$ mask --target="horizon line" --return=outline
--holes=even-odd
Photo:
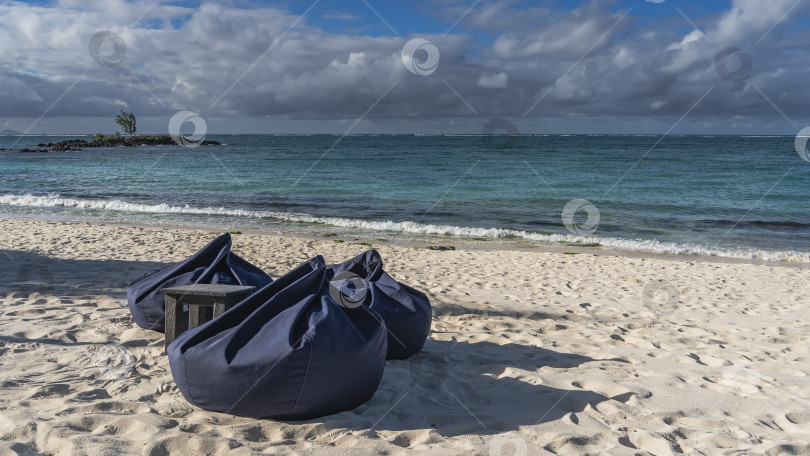
[[[671,136],[675,137],[696,136],[712,136],[765,137],[793,137],[798,136],[793,134],[779,134],[757,133],[738,134],[732,133],[682,133],[678,134],[652,133],[520,133],[516,134],[504,133],[491,133],[487,134],[481,133],[358,133],[346,134],[321,132],[319,133],[207,133],[205,137],[212,136],[469,136],[473,137],[482,136],[601,136]],[[0,137],[30,137],[53,136],[96,136],[97,133],[48,133],[30,134],[15,133],[13,134],[0,134]],[[172,136],[164,133],[143,133],[135,136]]]

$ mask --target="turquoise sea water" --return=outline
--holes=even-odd
[[[334,233],[373,238],[436,238],[480,242],[539,243],[597,243],[610,248],[810,262],[810,164],[796,153],[793,137],[702,136],[603,136],[599,135],[451,136],[375,135],[339,136],[210,135],[225,145],[188,148],[177,146],[95,149],[78,152],[35,154],[0,151],[0,216],[204,226],[317,234]],[[586,200],[599,211],[598,225],[585,222],[589,214],[583,209],[572,213],[573,223],[586,230],[569,230],[562,219],[565,205],[576,198]],[[68,137],[0,137],[0,148],[22,148],[41,142],[55,142]]]

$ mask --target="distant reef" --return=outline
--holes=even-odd
[[[63,141],[55,143],[40,143],[35,146],[38,148],[26,148],[18,150],[21,153],[34,153],[80,151],[86,148],[111,147],[129,147],[146,146],[169,145],[178,145],[171,136],[138,136],[130,138],[126,137],[96,135],[95,139],[89,141],[76,139]],[[204,140],[199,145],[222,145],[218,141]]]

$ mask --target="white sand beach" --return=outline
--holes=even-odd
[[[435,309],[432,331],[422,353],[406,360],[388,361],[380,387],[370,401],[356,409],[302,423],[256,420],[205,411],[187,403],[174,384],[163,348],[163,335],[136,327],[127,308],[125,289],[132,280],[164,264],[185,259],[220,233],[210,231],[0,219],[0,455],[229,455],[272,454],[299,455],[423,454],[427,455],[738,454],[797,455],[810,453],[810,264],[764,265],[694,257],[671,258],[477,248],[437,251],[373,242],[393,278],[427,292]],[[315,240],[247,233],[234,236],[234,251],[276,277],[319,253],[329,262],[341,262],[369,248],[354,241]]]

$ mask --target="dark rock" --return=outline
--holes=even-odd
[[[433,250],[440,251],[449,251],[456,250],[455,246],[432,245],[431,245],[429,246],[415,246],[412,248],[417,249]]]
[[[37,147],[47,148],[57,152],[72,151],[80,151],[84,148],[113,147],[130,147],[145,146],[168,145],[178,145],[170,136],[161,135],[163,136],[139,136],[132,138],[121,137],[115,138],[95,139],[91,141],[79,140],[78,139],[62,141],[57,143],[39,143]],[[221,145],[221,143],[211,140],[204,140],[200,145]]]

